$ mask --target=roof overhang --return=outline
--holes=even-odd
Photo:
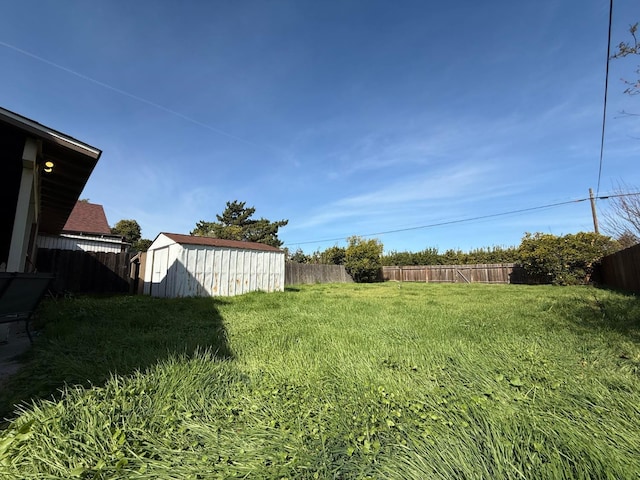
[[[32,120],[0,107],[0,122],[19,130],[29,137],[37,139],[40,145],[38,159],[40,164],[49,161],[55,165],[50,173],[42,173],[40,180],[40,221],[39,230],[44,233],[58,234],[62,229],[99,159],[102,151],[65,134],[45,126]]]

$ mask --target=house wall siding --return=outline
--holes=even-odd
[[[119,243],[109,242],[102,239],[89,237],[85,238],[76,238],[61,236],[39,235],[37,241],[38,248],[57,250],[81,250],[87,252],[119,253],[123,251],[123,244]]]

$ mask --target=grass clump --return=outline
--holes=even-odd
[[[160,300],[141,297],[46,302],[41,313],[45,327],[24,370],[7,386],[23,398],[44,397],[23,405],[0,437],[0,475],[9,478],[447,478],[636,478],[640,469],[640,392],[640,305],[636,297],[582,287],[398,284],[305,286],[276,294],[256,293],[225,300],[205,299]],[[61,386],[64,390],[53,398],[48,396]]]

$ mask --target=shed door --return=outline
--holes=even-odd
[[[169,252],[168,246],[160,249],[154,250],[152,272],[152,284],[151,295],[159,297],[166,297],[167,295],[168,254]]]

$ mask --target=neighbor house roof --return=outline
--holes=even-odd
[[[0,107],[0,124],[12,134],[18,136],[26,136],[34,138],[39,141],[38,162],[50,162],[54,164],[52,171],[40,177],[40,219],[39,232],[57,234],[61,231],[82,191],[102,152],[98,149],[60,132],[20,115]]]
[[[71,232],[86,233],[106,235],[111,235],[111,231],[102,205],[79,201],[75,205],[68,219],[63,228],[63,232]]]
[[[276,247],[260,243],[252,242],[229,240],[207,237],[187,235],[162,232],[160,235],[164,235],[179,244],[208,246],[232,248],[266,251],[283,252]]]

